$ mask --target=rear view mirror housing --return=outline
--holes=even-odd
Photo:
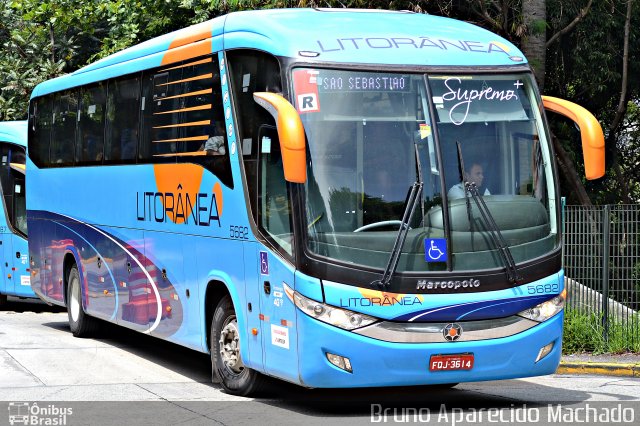
[[[269,112],[275,119],[279,138],[283,164],[285,180],[295,183],[306,183],[306,146],[304,129],[299,115],[295,108],[283,97],[279,94],[267,92],[256,92],[253,95],[255,101]]]
[[[590,180],[597,179],[605,175],[605,147],[603,131],[597,119],[587,110],[579,105],[563,99],[547,96],[542,96],[543,104],[545,109],[562,115],[572,120],[580,130],[586,178]]]

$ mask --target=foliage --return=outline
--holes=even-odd
[[[505,37],[520,46],[527,34],[538,34],[546,30],[548,36],[555,34],[572,22],[590,1],[586,0],[546,0],[546,20],[536,19],[528,21],[522,15],[523,0],[487,1],[436,0],[394,1],[368,0],[165,0],[153,2],[141,0],[1,0],[0,5],[0,120],[25,118],[27,102],[33,88],[40,82],[72,71],[115,52],[162,34],[230,12],[249,9],[287,7],[336,7],[402,9],[448,16],[478,24]],[[611,129],[621,91],[622,51],[627,0],[594,1],[587,15],[572,29],[548,47],[546,55],[545,94],[569,99],[586,107],[601,121],[607,137],[607,176],[595,182],[584,182],[592,200],[597,203],[640,202],[640,132],[638,124],[640,117],[640,26],[631,24],[628,89],[626,99],[626,115],[619,128]],[[580,141],[572,127],[553,118],[553,129],[580,174],[582,161]],[[569,202],[575,202],[572,191],[563,184],[562,195],[569,196]],[[640,20],[640,6],[633,9],[632,24]],[[536,57],[531,62],[538,65]]]
[[[569,99],[586,107],[597,117],[602,124],[606,139],[607,177],[586,185],[594,203],[630,203],[640,201],[638,186],[640,179],[640,171],[637,166],[639,143],[637,128],[638,122],[637,106],[640,95],[640,55],[638,40],[640,33],[638,25],[631,25],[628,90],[626,99],[628,107],[622,126],[616,130],[611,128],[621,91],[621,79],[624,24],[627,1],[608,0],[593,3],[591,11],[575,29],[549,48],[547,52],[547,90],[550,94]],[[554,0],[548,2],[547,12],[550,17],[550,27],[557,28],[567,24],[584,5],[585,1],[566,1]],[[580,156],[581,148],[579,140],[561,137],[565,150],[570,151],[577,160]],[[632,23],[640,19],[640,8],[633,9]],[[564,192],[569,198],[572,203],[571,193]]]
[[[640,319],[636,313],[635,318],[629,318],[629,325],[625,327],[614,319],[610,319],[608,339],[605,339],[603,326],[601,318],[595,313],[588,313],[575,309],[565,309],[563,347],[563,353],[568,354],[585,352],[604,353],[640,352],[640,338],[636,335],[634,339],[630,339],[628,334],[640,328]]]

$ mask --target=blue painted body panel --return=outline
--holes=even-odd
[[[308,9],[286,9],[236,12],[141,43],[89,65],[71,74],[42,83],[31,93],[33,97],[120,75],[128,74],[159,66],[172,41],[186,36],[203,27],[202,37],[212,37],[212,53],[224,49],[250,48],[266,51],[275,55],[308,61],[308,56],[302,56],[299,52],[314,52],[318,54],[314,61],[379,65],[424,66],[509,66],[527,64],[524,55],[510,42],[480,27],[447,18],[415,13],[380,11],[347,11],[343,10],[323,11]]]
[[[36,296],[29,284],[30,274],[28,260],[28,248],[27,239],[23,236],[14,232],[8,220],[6,208],[3,201],[3,206],[0,210],[0,253],[3,259],[0,265],[0,294],[13,296],[34,298]],[[0,143],[7,143],[19,146],[26,150],[27,142],[27,121],[14,121],[12,122],[0,122]],[[5,160],[11,162],[10,158]]]
[[[12,143],[24,147],[26,150],[27,142],[27,121],[11,121],[9,122],[0,122],[0,141]]]
[[[392,321],[426,322],[459,321],[507,317],[539,304],[561,293],[564,288],[564,275],[562,271],[556,274],[538,281],[504,290],[474,293],[446,294],[398,294],[382,292],[324,281],[325,303]]]
[[[308,62],[308,51],[319,54],[312,60],[330,63],[406,66],[463,67],[509,67],[527,64],[520,51],[506,40],[470,24],[427,15],[392,12],[319,11],[306,9],[251,11],[235,13],[145,42],[63,77],[40,84],[31,97],[160,66],[176,40],[211,41],[211,53],[218,53],[221,75],[220,81],[224,108],[234,188],[225,186],[214,175],[195,164],[131,165],[39,169],[27,158],[29,182],[27,205],[34,273],[31,285],[38,295],[50,303],[64,305],[64,258],[69,255],[80,265],[84,310],[91,315],[207,353],[206,295],[209,282],[222,283],[229,291],[238,317],[242,361],[248,367],[292,382],[315,387],[390,386],[500,379],[553,373],[558,364],[561,350],[562,315],[512,337],[466,343],[402,344],[377,341],[322,323],[299,311],[284,293],[285,285],[314,300],[393,321],[458,321],[508,316],[553,297],[564,288],[562,272],[532,284],[501,291],[439,295],[393,295],[387,305],[381,292],[318,280],[298,272],[289,261],[265,245],[253,234],[243,187],[235,119],[231,103],[223,49],[250,48]],[[430,354],[473,352],[477,363],[471,372],[427,372]],[[190,198],[196,207],[183,223],[170,218],[163,204],[169,193],[173,200]],[[354,367],[353,373],[343,372],[327,362],[326,351],[349,357]],[[541,361],[533,363],[541,346],[556,341],[553,352]],[[232,226],[249,230],[241,239],[229,232]],[[170,175],[173,187],[162,183]],[[544,291],[529,292],[532,285]],[[269,267],[261,270],[261,261]]]
[[[300,364],[300,383],[310,387],[344,387],[399,386],[450,383],[506,379],[551,374],[557,369],[561,355],[562,325],[563,317],[562,313],[543,323],[526,331],[509,337],[471,342],[450,342],[423,344],[405,344],[385,342],[351,333],[317,321],[298,311],[299,358],[305,361]],[[429,372],[429,360],[432,355],[473,353],[474,357],[474,368],[469,371],[451,371]],[[354,373],[345,372],[330,364],[325,356],[327,352],[350,358]],[[536,364],[535,361],[540,348],[555,341],[552,352]]]

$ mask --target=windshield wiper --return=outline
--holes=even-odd
[[[472,220],[468,198],[467,194],[470,194],[479,211],[486,226],[488,235],[496,248],[501,257],[506,268],[506,272],[509,282],[514,283],[521,280],[517,267],[510,250],[504,239],[494,218],[487,206],[482,195],[481,195],[475,182],[469,182],[464,177],[464,162],[460,142],[456,141],[459,166],[460,167],[467,204],[470,226],[472,226]]]
[[[390,285],[392,278],[395,273],[401,252],[403,246],[410,228],[409,226],[417,205],[417,202],[421,200],[423,184],[420,159],[417,144],[414,143],[417,171],[417,181],[412,184],[409,194],[407,198],[406,205],[401,222],[400,227],[393,246],[388,263],[380,280],[376,280],[371,283],[372,287],[374,285],[384,289]]]

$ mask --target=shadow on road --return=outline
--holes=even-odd
[[[66,312],[66,309],[58,306],[50,306],[38,299],[32,298],[21,298],[9,296],[6,303],[0,305],[0,312],[13,312],[18,313],[29,312],[40,313],[47,312],[49,313]]]
[[[545,407],[549,404],[587,401],[591,396],[587,392],[543,385],[531,381],[513,380],[463,383],[453,388],[440,386],[334,389],[308,389],[274,379],[270,389],[258,396],[253,403],[266,409],[280,410],[312,417],[369,416],[375,407],[382,409],[428,409],[436,413],[444,406],[447,410],[452,408],[475,409],[488,408],[507,409],[515,407]],[[105,322],[93,339],[131,353],[184,376],[196,382],[209,384],[219,390],[220,385],[210,384],[210,360],[208,355],[119,326]],[[43,324],[50,328],[70,333],[65,316],[64,321]],[[44,305],[39,305],[43,309],[52,309]]]
[[[428,409],[433,413],[454,408],[471,409],[509,409],[545,407],[549,404],[556,404],[568,402],[581,402],[590,398],[589,394],[581,391],[562,389],[515,380],[467,383],[451,388],[436,386],[427,386],[353,389],[304,389],[291,384],[281,385],[276,393],[265,394],[260,402],[272,406],[311,416],[359,416],[372,414],[372,410],[381,413],[386,409],[400,411]]]

